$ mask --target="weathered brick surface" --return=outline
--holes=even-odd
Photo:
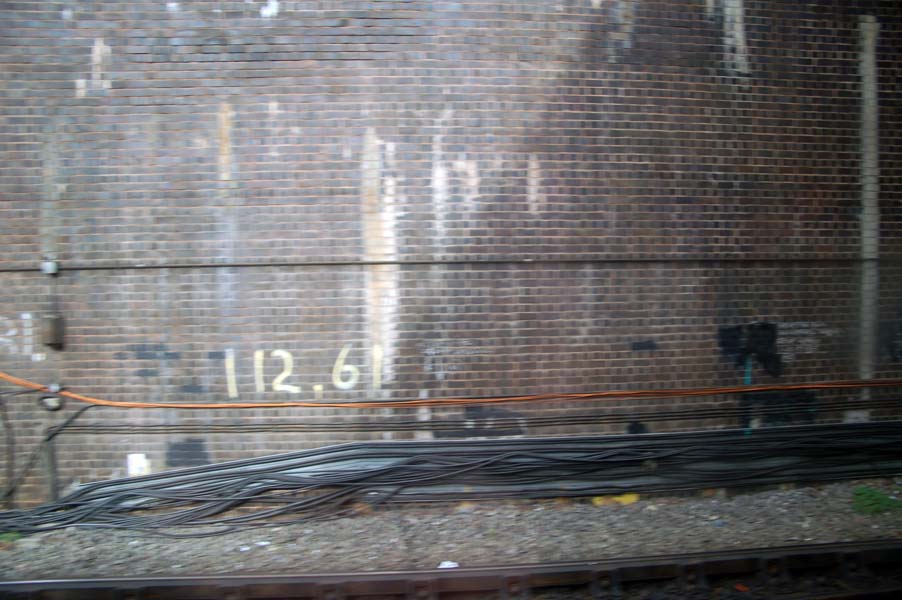
[[[104,397],[132,401],[337,400],[732,385],[744,375],[718,347],[718,329],[762,319],[777,323],[786,373],[777,380],[756,369],[754,380],[795,382],[857,378],[859,357],[862,139],[859,18],[873,14],[880,26],[877,46],[881,236],[877,377],[902,376],[900,89],[902,13],[892,1],[779,1],[525,0],[378,0],[3,2],[0,20],[0,370]],[[147,453],[156,469],[187,460],[197,435],[133,433],[65,434],[57,440],[63,484],[121,474],[127,452]],[[325,410],[177,411],[93,409],[84,422],[139,425],[408,419],[483,419],[493,415],[452,410],[345,413]],[[203,434],[203,457],[219,460],[384,435],[378,432]],[[699,400],[505,406],[519,416],[688,408]],[[65,413],[47,414],[22,397],[9,401],[22,452]],[[55,309],[67,319],[66,348],[59,352],[40,346],[40,316]],[[535,435],[624,430],[618,425],[535,429]],[[736,425],[726,419],[648,424],[653,429]],[[36,272],[43,254],[58,258],[63,272],[55,280]],[[32,477],[21,497],[39,498],[43,479]],[[339,357],[359,371],[353,386],[349,368],[332,375]],[[731,407],[735,399],[714,398],[710,406]]]

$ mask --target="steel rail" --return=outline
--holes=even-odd
[[[316,573],[300,575],[220,575],[29,580],[0,582],[0,598],[19,599],[29,598],[151,600],[164,598],[191,600],[241,600],[255,598],[338,600],[376,596],[421,600],[434,600],[450,594],[457,598],[486,598],[488,593],[505,598],[529,598],[532,592],[545,588],[583,586],[593,598],[621,598],[625,584],[677,585],[686,590],[710,589],[710,582],[719,578],[752,577],[760,589],[771,591],[791,580],[792,576],[827,571],[846,577],[902,572],[902,539],[845,543],[814,544],[581,561],[426,570],[337,573]],[[836,590],[800,596],[807,598],[895,598],[902,594],[902,580],[876,588],[857,590]],[[791,594],[774,597],[801,597]]]

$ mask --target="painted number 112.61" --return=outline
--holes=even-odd
[[[277,349],[272,351],[258,350],[253,352],[254,389],[258,393],[270,391],[294,394],[303,393],[303,386],[289,382],[294,370],[294,356],[286,350]],[[338,354],[331,371],[331,383],[337,390],[351,390],[360,382],[360,369],[346,361],[352,345],[345,345]],[[224,353],[224,364],[229,398],[238,398],[238,388],[235,349],[226,349]],[[373,390],[379,389],[381,385],[383,354],[382,347],[377,344],[372,347],[372,377],[371,386]],[[281,368],[278,374],[271,380],[266,378],[264,371],[267,360],[276,362]],[[317,398],[321,398],[324,390],[323,384],[313,384],[312,389]]]

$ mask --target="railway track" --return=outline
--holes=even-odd
[[[834,600],[853,600],[902,598],[902,540],[808,545],[616,559],[490,567],[457,568],[422,571],[395,571],[292,575],[260,575],[44,580],[0,582],[0,598],[16,600],[215,600],[351,600],[526,599],[639,599],[772,598]]]

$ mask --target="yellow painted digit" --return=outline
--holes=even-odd
[[[352,346],[346,344],[340,352],[334,364],[332,372],[332,380],[333,384],[337,389],[346,390],[352,389],[357,383],[359,379],[359,369],[352,365],[345,364],[346,358]],[[343,379],[343,375],[347,375],[347,379]]]
[[[373,372],[372,375],[372,390],[377,391],[381,388],[382,380],[382,367],[384,355],[382,346],[379,344],[374,344],[372,351]]]
[[[301,387],[282,383],[292,374],[293,368],[293,357],[290,352],[283,350],[275,350],[270,353],[273,358],[281,358],[283,362],[283,371],[273,380],[272,387],[273,391],[283,391],[291,393],[301,393]]]
[[[265,392],[265,385],[263,377],[263,370],[264,350],[256,350],[254,353],[254,368],[255,388],[256,392],[261,393]]]
[[[233,349],[225,349],[225,365],[227,388],[228,398],[238,398],[237,382],[235,366],[235,353]]]

